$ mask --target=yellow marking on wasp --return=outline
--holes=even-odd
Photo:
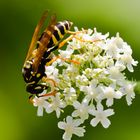
[[[52,39],[54,44],[57,44],[58,42],[54,35],[52,35]]]
[[[48,30],[46,32],[50,37],[52,33],[52,32]]]
[[[24,64],[24,68],[30,69],[28,68],[30,68],[30,64],[32,64],[32,62],[28,61],[27,60]]]
[[[31,82],[27,84],[34,84],[36,82],[34,81]]]
[[[59,22],[63,27],[64,28],[64,32],[67,33],[67,30],[63,22]]]
[[[68,27],[69,29],[70,27],[69,22],[68,21],[64,21],[67,23]],[[71,24],[73,24],[72,21]]]
[[[33,58],[36,56],[37,50],[36,48],[32,53]],[[37,42],[39,45],[38,41]]]
[[[28,68],[30,68],[30,64],[26,64],[26,62],[24,68],[30,69]]]
[[[40,73],[37,73],[36,77],[38,78],[42,75]]]
[[[58,26],[55,26],[55,30],[57,30],[59,37],[62,39],[64,35],[61,34],[61,31],[56,27]]]
[[[28,82],[28,78],[26,77],[25,78]]]
[[[37,45],[38,43],[41,47],[42,46],[44,45],[39,41],[37,41]],[[36,50],[37,50],[37,49],[36,48]],[[36,52],[35,51],[35,53],[36,53]]]
[[[41,89],[41,87],[39,86],[37,87],[34,88],[36,89]]]

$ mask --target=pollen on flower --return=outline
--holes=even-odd
[[[133,100],[135,96],[134,90],[135,82],[128,81],[125,72],[127,70],[133,73],[134,69],[133,66],[137,66],[138,62],[133,59],[132,54],[132,50],[130,46],[119,36],[118,32],[116,36],[109,38],[109,33],[104,35],[96,30],[88,29],[87,30],[83,29],[79,30],[76,26],[75,29],[75,34],[72,40],[68,41],[64,49],[58,51],[58,55],[63,58],[53,62],[50,66],[46,66],[46,73],[49,78],[53,79],[56,83],[55,89],[57,92],[55,96],[37,97],[33,98],[34,106],[38,107],[38,116],[43,116],[43,109],[47,113],[55,112],[58,119],[63,111],[64,112],[67,106],[72,106],[73,110],[74,111],[70,112],[64,121],[60,121],[58,124],[59,128],[64,130],[65,132],[63,136],[63,140],[71,140],[73,134],[74,134],[80,137],[84,136],[85,131],[84,127],[79,125],[84,124],[85,120],[90,119],[89,115],[93,117],[90,121],[90,125],[94,127],[99,123],[105,128],[108,128],[112,122],[107,118],[114,115],[114,110],[109,108],[110,106],[113,108],[114,101],[125,97],[128,105],[131,105]],[[102,101],[106,103],[103,107]],[[69,61],[64,61],[64,59],[68,59]],[[80,64],[73,63],[74,61]]]

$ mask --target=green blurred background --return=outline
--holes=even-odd
[[[52,139],[61,140],[63,132],[57,128],[57,120],[54,113],[48,115],[46,114],[42,117],[36,117],[36,109],[32,105],[28,103],[28,95],[25,90],[25,84],[21,74],[21,70],[32,35],[35,27],[42,13],[46,9],[50,9],[51,13],[56,12],[58,20],[62,20],[67,19],[73,21],[77,27],[92,28],[97,27],[98,31],[105,33],[110,31],[110,36],[114,36],[119,31],[121,37],[132,46],[133,52],[133,57],[140,62],[140,0],[67,0],[8,0],[1,0],[0,4],[0,74],[0,140],[43,140],[47,139],[54,140]],[[112,125],[107,129],[102,128],[100,124],[95,128],[88,126],[86,128],[86,132],[85,136],[81,138],[74,136],[72,140],[79,140],[77,139],[86,140],[140,140],[140,95],[136,95],[136,98],[129,108],[126,104],[125,99],[116,101],[114,107],[116,114],[111,117]],[[139,72],[140,68],[139,66],[135,69],[135,73],[128,74],[129,79],[140,80]]]

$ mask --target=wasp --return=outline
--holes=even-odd
[[[49,64],[52,60],[53,59],[51,53],[56,50],[62,47],[67,41],[67,39],[61,42],[60,42],[63,38],[65,34],[69,31],[72,25],[72,22],[66,20],[61,22],[57,22],[56,20],[56,16],[54,15],[51,16],[51,18],[50,22],[43,32],[39,38],[39,33],[42,27],[44,22],[48,15],[48,11],[45,11],[43,14],[36,27],[30,44],[26,58],[22,69],[22,73],[24,80],[26,83],[26,91],[32,94],[31,95],[38,95],[36,96],[41,97],[41,95],[40,95],[43,91],[48,89],[50,87],[46,84],[44,84],[44,82],[48,82],[54,87],[56,83],[55,82],[54,80],[50,79],[49,78],[45,73],[45,68],[46,64]],[[52,95],[56,94],[55,93],[55,90],[51,90],[51,92],[50,93],[46,93],[45,96]]]

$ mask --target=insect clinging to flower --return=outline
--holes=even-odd
[[[53,87],[57,84],[56,83],[53,79],[50,79],[45,73],[45,66],[52,63],[54,60],[52,53],[53,51],[58,49],[62,47],[67,41],[67,39],[62,41],[61,41],[66,33],[69,31],[72,25],[72,22],[66,20],[61,22],[57,22],[56,20],[56,16],[54,15],[51,16],[51,19],[49,24],[39,38],[39,33],[46,18],[47,18],[48,12],[49,11],[45,11],[42,16],[40,20],[35,29],[29,48],[24,64],[22,69],[22,73],[24,78],[24,80],[27,84],[26,88],[27,92],[31,93],[33,95],[41,96],[40,94],[45,90],[46,90],[50,87],[44,83],[48,83]],[[52,88],[50,93],[44,95],[44,96],[53,95],[56,93],[54,89],[55,88]]]

